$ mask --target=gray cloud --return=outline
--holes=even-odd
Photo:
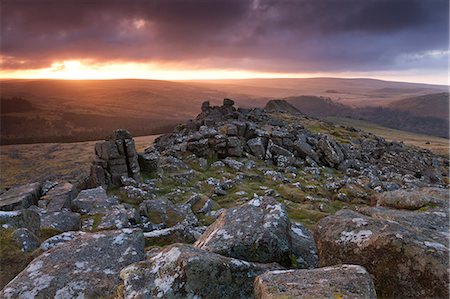
[[[412,68],[448,68],[447,55],[426,55],[431,51],[448,49],[448,1],[444,0],[304,0],[268,1],[220,0],[211,1],[203,0],[184,1],[180,0],[153,1],[133,0],[6,0],[2,2],[1,45],[2,55],[7,57],[3,62],[3,69],[37,68],[49,66],[54,60],[73,59],[91,59],[96,62],[119,61],[185,63],[192,66],[287,72],[396,70]]]

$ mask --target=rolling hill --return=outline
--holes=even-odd
[[[395,82],[367,79],[313,78],[310,79],[255,79],[233,80],[180,81],[142,80],[133,79],[112,80],[1,80],[1,137],[1,144],[11,144],[49,142],[71,142],[101,139],[113,129],[119,127],[126,127],[136,136],[141,136],[168,132],[178,123],[196,115],[201,102],[208,100],[213,104],[217,104],[224,98],[228,97],[234,99],[239,107],[263,107],[268,100],[275,98],[290,98],[296,107],[308,114],[325,116],[330,115],[346,116],[351,115],[355,107],[383,106],[389,108],[402,99],[439,93],[446,90],[446,86]],[[414,131],[414,126],[405,128]]]

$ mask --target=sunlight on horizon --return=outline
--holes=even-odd
[[[324,77],[347,78],[368,78],[393,81],[419,83],[438,84],[449,85],[448,80],[440,75],[429,75],[425,76],[411,75],[415,72],[387,72],[383,73],[367,72],[306,73],[290,73],[262,72],[242,70],[202,69],[179,69],[155,63],[121,63],[99,64],[84,62],[81,60],[64,60],[66,61],[56,62],[47,68],[28,70],[0,70],[0,79],[50,79],[73,80],[94,80],[127,79],[170,80],[205,80],[267,78],[311,78]]]

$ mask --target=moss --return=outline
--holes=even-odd
[[[0,289],[2,288],[11,280],[18,274],[37,256],[43,252],[39,248],[32,252],[22,252],[20,248],[13,239],[12,236],[14,229],[1,229],[0,232]]]
[[[288,185],[282,185],[278,188],[278,192],[286,199],[293,202],[300,203],[305,201],[306,199],[305,197],[309,194],[305,192],[294,186]]]
[[[152,210],[148,212],[148,217],[151,223],[166,223],[167,227],[171,227],[183,220],[183,217],[174,210],[170,209],[166,210],[166,215],[165,215],[160,212]]]
[[[312,210],[301,208],[299,208],[287,207],[287,212],[289,217],[293,220],[299,222],[303,224],[310,229],[312,229],[317,222],[321,219],[329,215],[329,213],[321,212],[316,210]]]
[[[39,241],[42,242],[54,236],[62,233],[63,232],[59,230],[54,228],[43,228],[40,230]]]

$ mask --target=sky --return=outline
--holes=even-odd
[[[449,52],[449,0],[443,0],[186,0],[2,0],[1,5],[0,78],[109,79],[113,78],[180,79],[205,79],[279,77],[367,77],[401,81],[448,84]]]

